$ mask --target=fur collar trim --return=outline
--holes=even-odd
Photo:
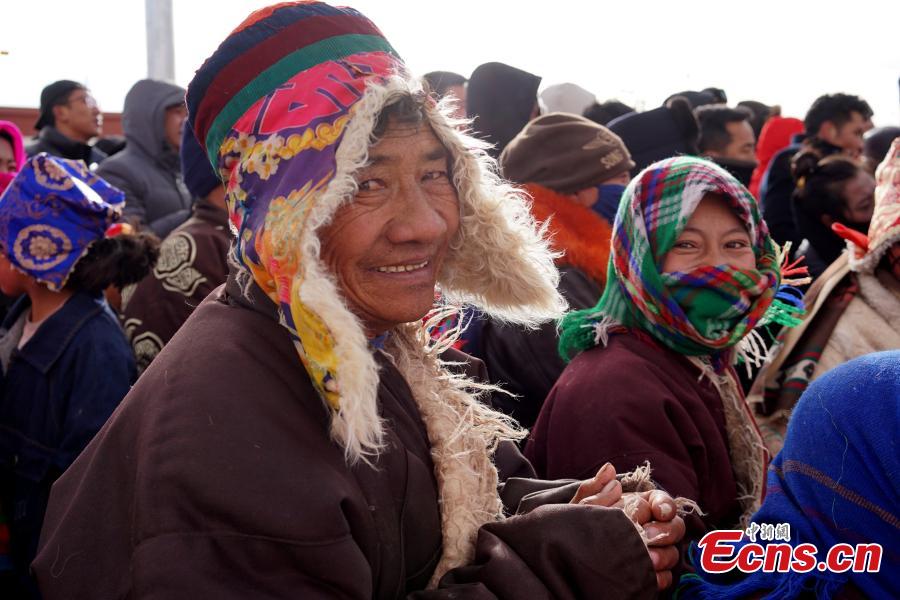
[[[573,266],[588,274],[602,289],[605,285],[609,259],[612,231],[610,226],[591,209],[577,204],[565,196],[545,187],[533,183],[524,185],[532,200],[531,213],[537,221],[546,225],[551,236],[550,240],[553,250],[561,254],[556,261],[557,265]]]

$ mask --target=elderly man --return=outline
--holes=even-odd
[[[206,300],[152,363],[116,414],[54,489],[35,570],[44,598],[508,598],[649,597],[670,580],[684,526],[670,497],[658,491],[624,495],[609,465],[590,480],[566,485],[505,476],[531,472],[506,441],[519,435],[504,417],[479,404],[461,354],[444,352],[453,339],[431,342],[421,318],[432,308],[436,284],[448,300],[474,302],[487,312],[526,324],[557,315],[562,308],[551,256],[516,191],[496,179],[472,140],[456,130],[420,90],[374,24],[352,9],[307,2],[281,4],[251,14],[200,68],[187,94],[191,126],[227,180],[230,221],[238,233],[231,253],[235,267],[223,289]]]

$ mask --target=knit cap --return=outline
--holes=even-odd
[[[605,127],[578,115],[563,113],[549,113],[533,120],[513,139],[501,155],[500,162],[504,177],[516,183],[535,183],[564,194],[572,193],[597,185],[622,173],[630,171],[635,165],[622,139]]]
[[[183,128],[180,152],[181,166],[184,183],[192,195],[197,198],[204,198],[217,187],[222,185],[219,175],[212,166],[202,147],[196,137],[192,128],[186,121]]]

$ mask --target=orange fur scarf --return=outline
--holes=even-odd
[[[595,281],[602,289],[605,285],[610,249],[612,231],[610,226],[597,214],[589,208],[577,204],[567,197],[548,188],[535,184],[525,184],[525,188],[533,200],[531,211],[536,221],[543,223],[550,219],[549,230],[552,236],[551,243],[553,250],[565,253],[556,261],[559,266],[573,266],[583,271]]]

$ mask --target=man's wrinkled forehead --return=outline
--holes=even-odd
[[[366,166],[378,166],[398,162],[405,158],[409,158],[409,152],[415,152],[419,155],[415,157],[418,162],[449,161],[450,153],[437,137],[430,126],[426,122],[416,123],[397,122],[391,118],[384,131],[379,137],[369,148],[369,159]],[[408,146],[404,142],[411,142],[424,133],[427,141],[422,145]]]

